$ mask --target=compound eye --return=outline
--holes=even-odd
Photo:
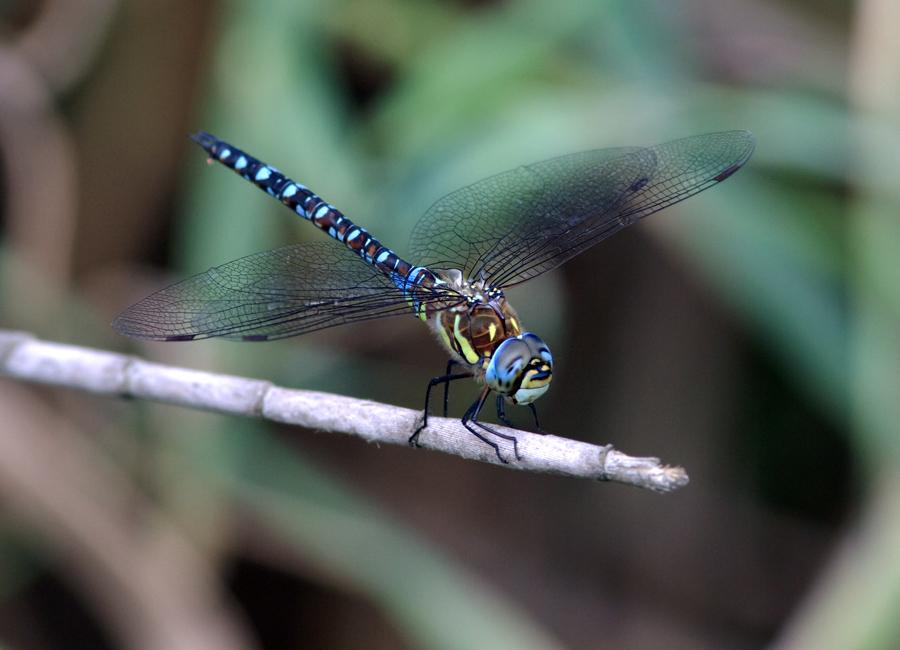
[[[531,359],[521,373],[519,387],[513,394],[507,397],[507,401],[517,404],[529,404],[533,402],[546,392],[552,378],[552,356],[548,348],[540,338],[527,332],[521,338],[528,347]]]
[[[547,390],[552,376],[552,358],[548,349],[541,339],[534,335],[525,333],[519,337],[507,339],[497,349],[491,359],[485,373],[486,384],[493,390],[503,395],[512,403],[531,403]]]
[[[533,359],[539,359],[546,363],[552,371],[552,356],[546,344],[536,335],[529,333],[524,333],[521,337],[528,347]]]
[[[521,379],[525,368],[531,357],[531,353],[527,344],[519,338],[511,338],[504,341],[495,351],[486,370],[485,376],[487,384],[494,391],[507,396],[513,393],[521,383]]]

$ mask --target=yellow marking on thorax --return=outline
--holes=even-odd
[[[454,351],[455,349],[446,328],[440,323],[437,328],[448,350]]]
[[[480,356],[460,330],[459,325],[462,317],[458,314],[454,317],[454,338],[458,345],[461,354],[468,362],[474,364],[478,362],[480,358]]]

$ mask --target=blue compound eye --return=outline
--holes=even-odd
[[[552,358],[547,347],[540,338],[527,332],[519,337],[507,339],[496,350],[485,372],[486,383],[493,390],[506,397],[509,402],[516,404],[528,404],[540,397],[547,389],[552,378]]]
[[[520,337],[528,346],[533,359],[541,358],[548,366],[548,370],[552,370],[552,356],[546,344],[537,336],[531,333],[525,333]]]

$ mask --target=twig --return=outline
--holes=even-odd
[[[0,373],[17,379],[81,389],[95,393],[148,399],[200,409],[266,419],[323,431],[347,433],[375,442],[406,445],[422,416],[421,412],[374,402],[311,391],[280,388],[267,381],[204,372],[151,363],[132,356],[80,347],[39,341],[30,334],[0,330]],[[613,449],[611,445],[599,446],[549,435],[541,435],[493,425],[499,432],[516,435],[521,460],[516,460],[508,443],[498,440],[511,468],[624,483],[660,492],[667,492],[687,484],[689,479],[683,468],[663,466],[657,458],[629,456]],[[490,463],[501,464],[493,449],[476,439],[458,419],[432,417],[418,439],[420,446]]]

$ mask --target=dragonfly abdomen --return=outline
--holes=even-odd
[[[203,147],[215,161],[220,162],[277,199],[357,254],[364,260],[378,267],[389,277],[399,276],[404,279],[415,269],[340,212],[306,187],[290,179],[274,168],[235,147],[204,132],[200,132],[191,138]]]
[[[426,317],[423,294],[427,294],[427,289],[434,285],[436,278],[428,269],[411,265],[379,242],[364,229],[356,224],[305,186],[292,180],[273,167],[268,165],[228,143],[204,132],[200,132],[191,138],[203,147],[215,161],[220,162],[283,203],[297,214],[306,219],[357,254],[365,261],[377,267],[400,289],[416,316],[425,321]]]

